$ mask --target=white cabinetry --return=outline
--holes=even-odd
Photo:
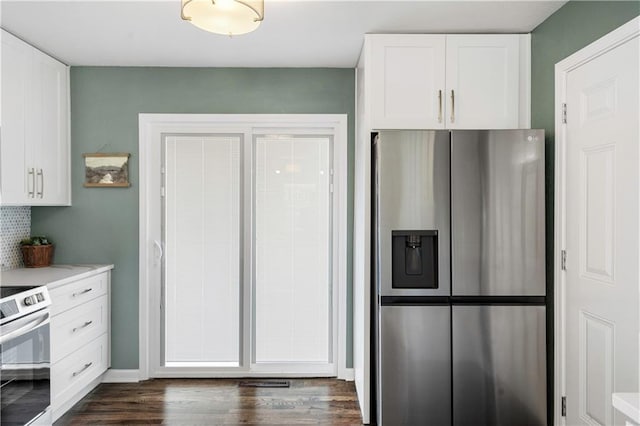
[[[489,129],[529,127],[530,35],[431,35],[414,34],[410,35],[366,35],[365,54],[371,56],[366,65],[371,81],[371,124],[373,129]]]
[[[51,288],[50,293],[52,301],[51,314],[51,369],[52,409],[54,421],[61,416],[99,383],[102,375],[110,367],[110,341],[109,334],[110,312],[110,270]]]
[[[67,66],[2,30],[2,111],[0,160],[1,174],[2,205],[70,205],[70,177],[69,104],[69,71]]]
[[[370,378],[371,322],[370,261],[371,233],[371,133],[383,129],[475,129],[530,128],[530,35],[465,35],[423,34],[399,35],[370,34],[365,36],[365,44],[356,69],[356,131],[354,176],[353,309],[353,362],[355,383],[364,423],[370,423],[371,390],[374,385]]]
[[[374,127],[382,129],[403,129],[424,128],[435,129],[444,128],[444,112],[445,68],[444,64],[445,54],[445,35],[368,35],[371,45],[371,68],[370,73],[373,86],[372,112]]]

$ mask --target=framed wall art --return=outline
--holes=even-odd
[[[83,155],[85,162],[85,176],[84,187],[130,187],[128,165],[130,153],[88,153]]]

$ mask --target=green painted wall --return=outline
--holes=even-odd
[[[577,51],[640,14],[640,1],[570,1],[532,31],[532,128],[545,128],[549,136],[553,137],[554,129],[554,66],[558,62]]]
[[[548,362],[553,370],[553,252],[554,172],[554,151],[555,143],[554,104],[555,64],[575,52],[640,14],[640,1],[570,1],[532,31],[532,80],[531,84],[532,100],[532,128],[544,128],[546,135],[546,210],[547,294],[549,298],[547,313],[548,321],[547,333],[549,350],[548,355]],[[549,403],[553,402],[553,371],[547,380],[550,392]],[[548,418],[548,423],[553,424],[552,416]]]
[[[60,263],[112,263],[116,265],[112,277],[112,368],[129,369],[138,367],[138,156],[138,113],[348,113],[348,222],[348,293],[347,366],[351,368],[352,350],[352,267],[353,191],[355,84],[355,72],[351,69],[240,69],[71,67],[71,125],[72,207],[41,207],[32,209],[32,233],[49,235],[57,244],[55,262]],[[86,188],[82,186],[84,170],[82,153],[99,152],[131,152],[130,172],[133,187],[127,189]]]

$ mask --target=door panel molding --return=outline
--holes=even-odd
[[[554,385],[554,423],[558,425],[566,425],[565,417],[562,417],[562,396],[566,395],[566,340],[567,336],[566,331],[567,322],[566,313],[566,272],[563,268],[563,255],[567,242],[567,207],[566,203],[567,191],[566,185],[567,173],[567,141],[566,124],[563,124],[563,106],[567,98],[567,80],[570,72],[591,61],[640,36],[640,17],[637,17],[556,64],[555,69],[555,160],[554,263],[554,309],[555,313],[554,328],[554,368],[555,372]],[[587,98],[583,97],[581,104],[572,108],[584,108],[580,115],[583,120],[601,119],[612,113],[616,106],[616,100],[610,97],[615,88],[615,82],[608,82],[599,86],[590,88]],[[586,328],[587,318],[586,314],[580,320]],[[577,253],[573,255],[573,263],[579,255]],[[598,274],[598,278],[602,281],[602,275]],[[595,419],[591,419],[588,423],[594,423]],[[640,260],[638,266],[640,274]],[[593,320],[595,316],[588,317]],[[635,237],[640,239],[640,234]]]
[[[580,272],[582,277],[613,285],[615,273],[614,269],[615,249],[615,219],[616,215],[615,200],[615,194],[616,144],[607,144],[584,148],[581,153],[580,163],[580,179],[582,186],[580,199],[583,204],[584,213],[580,219]]]
[[[613,357],[614,351],[613,344],[615,333],[615,324],[592,313],[582,310],[579,314],[579,381],[585,384],[580,386],[579,405],[579,416],[586,424],[601,425],[610,425],[613,421],[613,408],[610,403],[610,396],[612,392],[614,383],[614,364]],[[589,392],[586,385],[590,382],[600,383],[599,392]]]

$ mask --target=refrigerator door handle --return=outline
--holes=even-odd
[[[455,121],[455,93],[453,89],[451,91],[451,114],[450,119],[451,123],[454,123]]]
[[[442,113],[442,90],[439,90],[438,93],[439,110],[438,115],[438,123],[442,123],[443,114]]]

